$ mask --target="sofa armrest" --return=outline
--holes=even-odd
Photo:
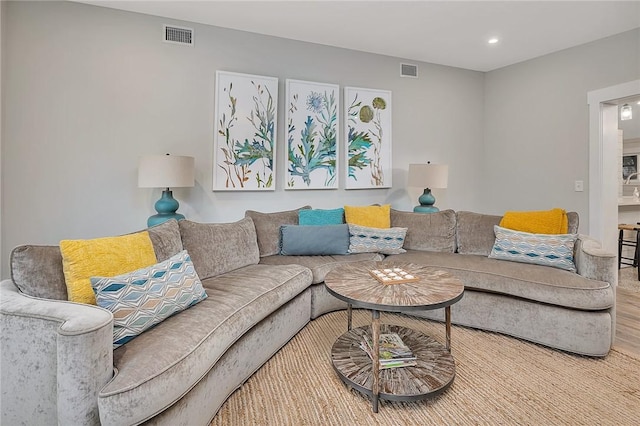
[[[1,349],[0,372],[2,417],[0,424],[49,424],[82,425],[99,424],[98,401],[98,392],[113,376],[113,317],[110,312],[97,306],[85,305],[64,301],[35,298],[21,293],[10,279],[0,282],[0,341]]]
[[[576,241],[575,256],[575,261],[578,274],[587,278],[596,280],[609,282],[613,287],[617,286],[618,277],[617,262],[617,255],[602,249],[600,243],[594,239],[585,235],[580,235]]]

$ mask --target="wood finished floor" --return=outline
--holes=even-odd
[[[617,287],[617,309],[616,314],[617,318],[616,327],[616,336],[613,347],[618,348],[636,355],[640,356],[640,293],[623,288]]]

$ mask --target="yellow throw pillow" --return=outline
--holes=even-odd
[[[63,261],[63,268],[69,301],[96,305],[95,295],[89,278],[98,276],[105,277],[116,276],[156,264],[157,260],[148,231],[114,237],[109,237],[86,240],[63,240],[59,243]]]
[[[506,211],[498,226],[505,228],[523,232],[539,234],[568,234],[568,219],[565,209],[555,208],[547,211]]]
[[[349,224],[375,228],[390,228],[390,204],[386,204],[381,206],[344,206],[345,214],[345,221]]]

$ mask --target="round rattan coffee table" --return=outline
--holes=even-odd
[[[334,342],[331,352],[333,367],[344,383],[371,397],[374,412],[378,412],[378,398],[400,401],[412,401],[434,396],[446,390],[451,384],[455,376],[455,362],[450,352],[451,324],[450,306],[463,298],[464,287],[461,281],[448,272],[425,266],[408,263],[361,262],[338,267],[326,276],[325,284],[329,293],[348,303],[348,318],[347,331]],[[380,324],[380,311],[408,313],[445,308],[446,344],[442,345],[433,338],[414,330],[394,325]],[[415,365],[381,370],[379,362],[379,337],[381,333],[397,333],[416,357]],[[352,307],[370,309],[372,313],[371,326],[351,329]],[[387,277],[381,280],[377,273],[386,271],[399,271],[414,280],[397,283]],[[373,344],[372,357],[368,356],[361,346],[364,333],[369,333]]]

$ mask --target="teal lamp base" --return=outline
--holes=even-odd
[[[434,206],[435,198],[432,194],[430,189],[426,188],[423,193],[418,200],[421,205],[414,207],[413,211],[419,213],[431,213],[438,212],[440,209]]]
[[[185,218],[185,216],[176,212],[179,207],[178,201],[173,198],[171,190],[167,189],[163,191],[160,199],[156,202],[154,207],[158,213],[148,218],[147,222],[147,226],[151,227],[152,226],[157,225],[171,219],[181,220]]]

